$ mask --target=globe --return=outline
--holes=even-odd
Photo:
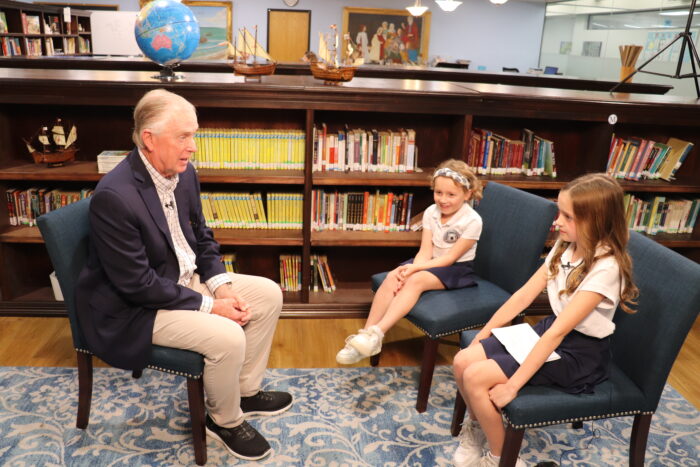
[[[192,11],[186,6],[174,0],[154,0],[146,5],[138,14],[135,24],[135,36],[137,44],[146,57],[163,66],[171,67],[189,58],[198,46],[200,37],[200,28],[197,20]]]

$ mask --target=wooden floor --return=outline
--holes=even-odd
[[[278,326],[269,363],[270,367],[322,368],[339,366],[335,361],[335,354],[342,346],[347,335],[356,331],[364,322],[360,319],[282,319]],[[0,366],[76,366],[75,359],[67,318],[28,318],[0,317]],[[669,378],[671,385],[700,410],[700,387],[697,376],[700,372],[700,317],[695,323],[676,361]],[[387,334],[380,362],[380,366],[419,366],[423,342],[422,334],[405,320],[403,320]],[[452,357],[458,349],[455,338],[449,338],[439,347],[438,364],[451,364]],[[360,362],[357,366],[368,365],[368,360]],[[107,366],[97,360],[95,366]]]

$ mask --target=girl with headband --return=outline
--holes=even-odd
[[[390,272],[375,294],[369,315],[364,328],[346,338],[345,345],[335,356],[339,364],[352,364],[379,353],[385,333],[411,310],[423,292],[430,290],[454,289],[476,285],[473,270],[473,262],[482,228],[482,219],[470,205],[470,200],[482,198],[482,186],[472,170],[462,161],[451,159],[442,163],[431,176],[431,187],[434,192],[434,204],[428,207],[423,214],[423,233],[420,248],[415,257],[406,261]]]

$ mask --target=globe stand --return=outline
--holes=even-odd
[[[164,82],[168,82],[184,80],[185,78],[183,74],[177,74],[173,71],[175,67],[179,66],[179,63],[174,65],[163,65],[161,68],[160,74],[152,75],[151,78],[158,79]]]

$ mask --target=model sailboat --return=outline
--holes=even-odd
[[[324,80],[324,84],[328,84],[335,85],[343,82],[347,82],[353,79],[357,67],[341,64],[338,55],[338,37],[336,25],[330,25],[333,33],[326,36],[319,32],[319,44],[317,60],[311,60],[310,67],[312,74],[315,78]]]
[[[46,163],[50,167],[57,167],[62,166],[67,162],[74,160],[77,149],[75,144],[77,139],[77,131],[74,124],[63,122],[59,118],[51,125],[41,126],[36,134],[29,140],[24,140],[28,150],[32,156],[35,163]]]
[[[229,43],[229,54],[233,56],[233,61],[232,66],[236,75],[241,75],[247,78],[257,78],[259,81],[261,76],[274,74],[276,63],[272,57],[262,48],[257,39],[257,25],[254,30],[254,36],[245,28],[239,30],[236,40],[233,45]]]

